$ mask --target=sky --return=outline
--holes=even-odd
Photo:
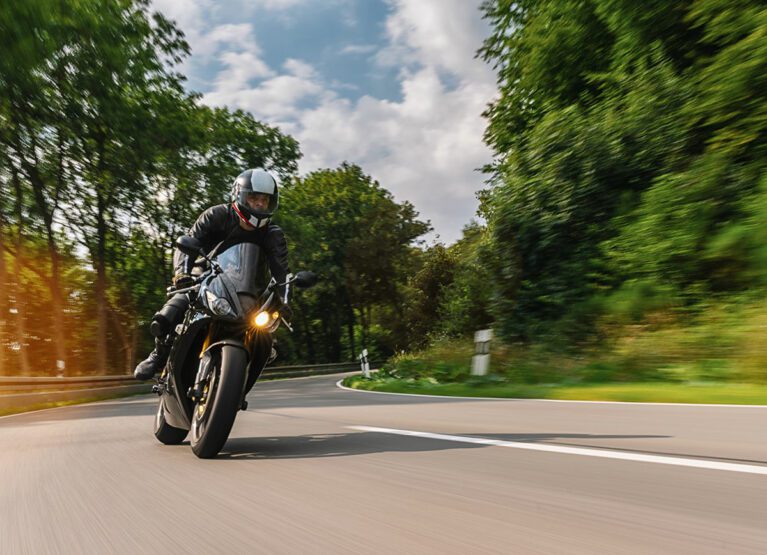
[[[302,175],[317,169],[338,167],[343,160],[356,164],[392,193],[397,201],[411,201],[423,219],[429,219],[435,231],[426,239],[447,243],[456,241],[477,210],[476,192],[484,187],[485,176],[476,169],[492,161],[492,154],[481,139],[487,122],[480,115],[496,94],[495,75],[489,66],[474,56],[489,31],[478,9],[481,0],[153,0],[152,7],[176,22],[184,32],[193,52],[178,69],[187,76],[188,89],[202,93],[204,104],[247,110],[264,123],[276,126],[298,140],[303,155],[298,168]]]

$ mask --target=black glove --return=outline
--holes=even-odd
[[[287,322],[291,322],[293,317],[293,312],[290,306],[286,304],[281,307],[279,311],[282,318],[284,318]]]
[[[176,289],[183,289],[194,285],[195,281],[193,277],[185,273],[181,273],[176,275],[173,279],[173,283]]]

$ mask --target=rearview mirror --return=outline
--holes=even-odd
[[[196,238],[188,236],[180,236],[176,242],[176,246],[182,253],[195,258],[201,254],[204,254],[201,242]]]
[[[308,288],[314,286],[318,280],[318,276],[314,273],[310,271],[301,271],[296,274],[294,281],[294,285],[300,288]]]

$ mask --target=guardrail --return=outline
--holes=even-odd
[[[149,393],[153,382],[139,383],[130,375],[116,376],[43,377],[16,377],[0,376],[0,410],[51,403],[83,400],[132,394]],[[269,367],[265,368],[260,379],[276,379],[331,374],[359,370],[361,364],[354,362],[341,363]],[[378,366],[381,362],[374,362],[373,365]]]

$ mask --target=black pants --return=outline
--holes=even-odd
[[[154,316],[150,325],[150,333],[155,337],[159,338],[168,335],[176,326],[182,322],[185,313],[189,305],[189,297],[185,294],[178,294],[168,300],[165,304]]]

